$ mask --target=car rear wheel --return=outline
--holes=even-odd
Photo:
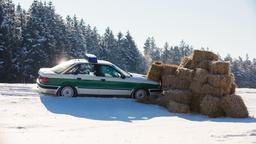
[[[60,92],[60,96],[71,97],[75,97],[76,95],[76,91],[73,87],[69,86],[63,86],[65,87],[61,88]]]
[[[144,99],[148,97],[148,92],[144,89],[139,89],[135,91],[133,97],[136,99],[140,100]]]

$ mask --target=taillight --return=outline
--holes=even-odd
[[[48,81],[48,77],[39,76],[39,82],[43,83],[47,83]]]

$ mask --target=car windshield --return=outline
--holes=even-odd
[[[123,70],[117,66],[115,65],[112,66],[127,77],[130,77],[133,76],[129,73]]]
[[[74,64],[74,61],[71,60],[71,61],[64,62],[51,68],[51,70],[55,72],[56,73],[61,73],[62,72]]]

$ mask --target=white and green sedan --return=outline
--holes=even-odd
[[[37,84],[40,92],[62,96],[74,97],[78,95],[91,95],[112,96],[116,95],[121,96],[126,96],[138,99],[140,99],[156,94],[160,92],[160,84],[156,82],[146,79],[144,75],[129,73],[124,71],[115,65],[107,61],[99,60],[93,55],[89,55],[86,59],[76,59],[67,61],[56,66],[51,68],[41,68],[39,71],[39,76],[37,80]]]

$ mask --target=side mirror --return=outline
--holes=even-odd
[[[124,79],[127,77],[125,75],[121,75],[121,78]]]

